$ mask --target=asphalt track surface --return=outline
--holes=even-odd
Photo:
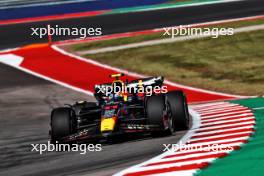
[[[135,138],[131,140],[122,140],[114,144],[105,143],[102,147],[103,151],[99,152],[89,152],[85,155],[81,155],[77,152],[51,152],[41,155],[37,152],[31,152],[31,144],[45,143],[49,140],[48,136],[49,124],[49,115],[52,108],[76,101],[81,100],[89,100],[94,101],[94,99],[85,95],[63,87],[43,80],[14,69],[10,67],[0,64],[0,75],[6,75],[0,77],[0,105],[1,109],[0,124],[0,175],[77,175],[81,175],[84,173],[90,175],[110,175],[120,170],[160,154],[164,148],[162,144],[167,144],[178,141],[185,131],[182,131],[173,136],[162,138],[151,138],[147,136]]]
[[[106,15],[90,17],[84,17],[80,18],[41,22],[36,22],[23,24],[3,25],[0,26],[0,49],[11,48],[20,46],[32,43],[47,42],[47,38],[40,39],[37,35],[31,36],[32,30],[29,28],[46,27],[48,23],[52,26],[58,25],[60,27],[66,27],[70,28],[74,27],[78,28],[87,27],[85,28],[94,27],[101,27],[102,29],[103,35],[124,32],[133,31],[178,25],[180,25],[218,20],[251,16],[264,14],[264,0],[248,0],[244,1],[232,2],[220,4],[197,6],[179,8],[169,9],[150,11],[130,13]],[[53,38],[54,41],[76,38],[76,36],[58,36]]]
[[[174,136],[162,138],[140,138],[129,141],[122,141],[116,144],[104,145],[102,152],[91,152],[85,155],[72,152],[67,153],[53,152],[41,155],[35,152],[30,152],[31,148],[30,143],[47,143],[49,126],[49,113],[52,108],[79,100],[94,100],[91,97],[51,83],[27,74],[4,65],[0,64],[0,133],[0,175],[96,175],[110,175],[122,169],[135,164],[162,153],[163,148],[162,144],[173,143],[177,142],[185,132],[179,132]],[[117,15],[101,16],[86,18],[53,21],[48,23],[68,27],[102,27],[105,34],[139,30],[167,26],[202,22],[207,21],[263,14],[264,10],[264,1],[246,1],[206,6],[164,10]],[[31,43],[41,42],[45,41],[36,38],[30,37],[30,27],[45,26],[48,22],[40,22],[36,23],[20,24],[0,27],[0,49],[15,47]],[[67,39],[62,37],[55,40]]]

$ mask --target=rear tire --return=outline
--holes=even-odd
[[[174,120],[174,124],[175,130],[185,130],[189,128],[189,115],[187,103],[185,94],[181,91],[171,91],[166,94],[168,103],[170,107],[171,113],[172,116]]]
[[[149,97],[146,103],[146,111],[149,125],[155,125],[157,128],[158,129],[152,132],[152,136],[156,137],[168,135],[172,134],[172,133],[174,130],[172,123],[168,123],[171,121],[169,121],[170,119],[167,120],[167,124],[166,125],[164,120],[165,110],[165,97],[161,94],[159,95],[153,95]]]
[[[67,136],[73,133],[75,128],[74,127],[73,119],[74,121],[73,110],[70,108],[65,107],[61,108],[57,108],[52,111],[51,116],[51,140],[52,142],[61,141],[62,138]]]

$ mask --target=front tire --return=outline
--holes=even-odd
[[[62,108],[57,108],[52,111],[51,116],[51,140],[52,142],[61,141],[62,138],[67,136],[73,133],[75,128],[74,127],[74,114],[72,109],[70,108],[64,107]]]

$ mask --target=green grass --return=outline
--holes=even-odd
[[[114,52],[85,56],[103,63],[127,69],[132,71],[149,75],[163,75],[169,80],[182,83],[188,85],[222,92],[246,95],[250,95],[263,94],[264,90],[264,50],[263,46],[264,38],[264,30],[252,33],[244,33],[229,37],[221,37],[218,39],[213,39],[209,38],[200,40],[194,40],[190,41],[159,45],[151,47],[146,47],[135,49],[122,50]]]
[[[132,37],[126,37],[115,39],[108,40],[102,41],[88,42],[76,44],[68,46],[65,46],[65,49],[70,51],[71,52],[83,51],[87,50],[100,48],[112,46],[117,46],[127,44],[134,43],[151,40],[158,39],[162,39],[166,37],[164,35],[163,37],[163,32],[157,32],[159,33],[139,35]],[[260,20],[248,21],[238,22],[234,22],[226,24],[212,26],[209,28],[216,27],[226,27],[226,28],[230,27],[234,27],[234,28],[252,25],[263,24],[264,24],[264,19],[258,19]]]

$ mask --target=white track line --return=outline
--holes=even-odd
[[[198,132],[200,130],[204,130],[202,131],[207,130],[212,130],[221,128],[230,127],[232,127],[229,129],[233,129],[232,126],[237,126],[237,124],[228,124],[230,125],[225,125],[213,126],[209,127],[199,128]],[[240,125],[250,125],[255,124],[255,121],[251,121],[253,122],[244,122],[238,124]]]
[[[173,176],[177,175],[184,176],[191,176],[197,171],[195,170],[189,170],[187,171],[177,171],[164,173],[158,174],[151,174],[147,176]]]
[[[247,137],[232,138],[228,139],[217,140],[213,140],[208,142],[203,142],[195,143],[193,144],[205,145],[220,144],[222,144],[226,142],[233,142],[241,140],[245,140],[249,138],[249,136],[245,136]]]
[[[195,110],[199,113],[207,112],[211,112],[225,110],[234,108],[241,107],[240,105],[233,105],[231,106],[222,106],[214,108],[203,109],[197,110]]]
[[[202,115],[202,119],[211,118],[221,117],[229,115],[232,115],[240,113],[247,113],[252,111],[250,110],[244,110],[240,111],[237,111],[220,114],[211,115],[203,116]]]
[[[227,134],[213,135],[209,137],[203,137],[190,139],[189,142],[193,142],[197,141],[202,140],[212,139],[220,137],[227,137],[235,135],[246,134],[250,135],[252,132],[253,131],[247,131],[243,132],[239,132],[235,133]]]
[[[206,162],[210,162],[214,160],[216,158],[209,158],[205,159],[201,159],[192,161],[187,161],[169,164],[163,164],[152,166],[147,166],[138,168],[137,172],[138,171],[145,171],[159,169],[171,167],[180,166],[188,165],[193,164],[201,163]]]
[[[237,105],[233,104],[235,105],[230,105],[228,106],[226,105],[214,107],[199,109],[195,109],[195,111],[198,111],[196,112],[201,113],[205,111],[207,112],[210,111],[214,111],[224,109],[226,109],[238,107],[241,105]]]
[[[246,113],[242,114],[229,116],[220,117],[211,119],[203,119],[202,122],[211,122],[217,120],[221,120],[235,118],[241,118],[246,117],[253,116],[253,113]]]
[[[254,128],[254,125],[249,125],[245,127],[230,128],[230,129],[217,130],[206,132],[198,132],[194,135],[191,137],[198,137],[204,135],[211,135],[209,134],[213,135],[217,133],[223,132],[227,132],[237,130],[249,130]]]
[[[209,102],[201,104],[197,104],[193,105],[192,106],[193,109],[198,108],[204,108],[208,106],[214,106],[219,105],[217,106],[223,105],[227,105],[231,103],[224,101],[217,101],[215,102]]]
[[[195,111],[197,111],[199,113],[208,112],[215,111],[220,110],[218,111],[229,109],[241,107],[242,107],[246,108],[244,106],[238,105],[233,105],[234,104],[227,106],[228,105],[216,106],[211,106],[208,108],[203,108],[195,109]]]
[[[241,119],[239,118],[235,119],[231,119],[219,121],[212,122],[209,124],[203,124],[202,122],[202,126],[212,125],[223,124],[221,123],[226,123],[231,122],[229,123],[235,122],[240,123],[242,119],[243,121],[246,120],[252,120],[256,119],[252,116],[250,117],[246,117]]]
[[[205,111],[198,114],[201,114],[201,116],[205,116],[211,114],[223,113],[236,111],[237,112],[239,110],[245,110],[249,109],[244,107],[238,106],[240,107],[230,108],[219,110],[212,111],[214,110],[210,111],[207,112]]]
[[[171,161],[185,159],[190,159],[203,156],[207,156],[213,154],[221,154],[219,153],[223,154],[228,152],[220,152],[210,151],[208,152],[202,153],[192,154],[181,156],[172,157],[168,158],[164,158],[159,161],[162,162]],[[151,164],[150,162],[149,164]]]

